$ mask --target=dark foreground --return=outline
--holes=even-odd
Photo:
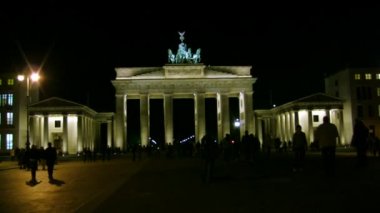
[[[30,172],[16,168],[14,162],[0,162],[0,212],[138,212],[318,212],[362,212],[379,211],[380,187],[380,158],[370,158],[369,167],[362,169],[355,168],[355,157],[350,153],[343,152],[338,154],[336,176],[327,178],[321,167],[321,160],[319,154],[309,152],[304,170],[295,174],[292,170],[292,154],[273,154],[271,157],[261,156],[254,162],[237,161],[229,163],[217,160],[213,177],[209,183],[205,183],[202,179],[202,162],[197,158],[178,158],[168,159],[164,156],[156,156],[132,162],[129,155],[108,161],[101,161],[85,163],[81,161],[66,161],[58,163],[55,171],[55,181],[49,183],[46,171],[38,170],[37,179],[42,182],[34,186],[27,185],[26,181],[30,180]]]

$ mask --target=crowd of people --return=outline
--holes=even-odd
[[[35,145],[31,145],[27,144],[25,149],[20,149],[16,148],[15,153],[18,163],[19,168],[31,171],[31,179],[28,183],[33,185],[38,183],[36,176],[36,172],[38,169],[38,165],[41,165],[41,169],[43,170],[47,169],[47,173],[50,181],[54,180],[53,176],[54,166],[56,164],[57,156],[57,152],[56,150],[49,141],[47,149],[45,149],[42,147],[39,148]]]
[[[235,138],[228,134],[219,142],[207,133],[199,142],[191,141],[184,143],[180,143],[176,141],[172,144],[161,146],[149,143],[148,146],[143,147],[138,143],[130,144],[128,151],[131,152],[133,162],[141,158],[144,152],[148,157],[155,153],[165,152],[167,158],[180,157],[198,157],[204,161],[204,171],[203,176],[205,181],[211,180],[215,160],[219,158],[227,162],[245,160],[243,161],[253,162],[259,153],[270,156],[273,147],[276,152],[286,152],[290,149],[294,154],[293,172],[301,172],[303,169],[307,150],[310,148],[313,150],[320,150],[324,168],[327,175],[333,176],[335,172],[335,163],[336,147],[340,142],[339,134],[336,126],[330,122],[329,117],[325,116],[323,119],[323,123],[316,128],[314,141],[309,143],[301,125],[296,125],[292,140],[288,142],[283,142],[278,138],[272,139],[270,135],[263,135],[263,140],[261,143],[258,137],[245,131],[240,140]],[[26,149],[16,149],[15,154],[20,169],[31,170],[31,183],[36,183],[36,171],[40,164],[42,171],[47,168],[49,180],[53,180],[53,175],[54,165],[57,159],[57,151],[49,141],[47,149],[42,147],[38,148],[34,145],[30,146],[26,146]],[[355,148],[357,159],[357,167],[364,168],[368,163],[367,154],[371,149],[374,156],[380,156],[380,139],[371,134],[369,128],[359,119],[356,118],[351,142],[351,146]],[[97,153],[88,148],[84,148],[81,154],[84,162],[96,160]],[[109,160],[116,151],[107,146],[101,154],[103,160]]]

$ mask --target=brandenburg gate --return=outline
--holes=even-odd
[[[162,67],[138,67],[116,68],[116,78],[112,82],[116,92],[116,109],[114,134],[115,138],[114,145],[124,150],[127,143],[127,100],[132,99],[138,99],[140,102],[140,139],[142,147],[148,145],[150,134],[150,99],[163,99],[164,134],[165,144],[172,144],[174,136],[173,129],[173,99],[190,98],[194,100],[194,115],[195,141],[201,141],[201,138],[206,134],[205,103],[205,98],[216,98],[216,104],[218,140],[219,142],[225,135],[230,133],[229,98],[239,98],[240,136],[247,130],[250,134],[254,132],[253,115],[253,85],[256,79],[251,76],[251,66],[206,66],[200,63],[200,48],[193,54],[183,41],[184,39],[184,33],[179,32],[181,42],[175,55],[169,48],[168,53],[168,63]]]

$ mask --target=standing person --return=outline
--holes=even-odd
[[[49,141],[48,146],[45,150],[45,154],[47,169],[48,173],[49,181],[52,181],[53,179],[53,173],[55,162],[56,164],[57,154],[56,149],[53,147],[51,141],[50,143]]]
[[[338,141],[340,140],[339,135],[337,128],[334,124],[330,123],[330,120],[328,116],[324,116],[326,117],[323,117],[323,123],[317,127],[315,137],[316,141],[319,143],[319,147],[320,147],[323,160],[324,167],[326,174],[330,176],[334,176],[335,172],[335,159],[336,149],[337,139]]]
[[[368,144],[369,130],[365,125],[360,119],[355,119],[354,129],[353,131],[353,135],[351,143],[356,149],[357,155],[357,166],[359,167],[363,167],[367,165],[367,154]]]
[[[31,150],[30,148],[29,159],[29,165],[31,172],[31,181],[29,183],[34,185],[38,183],[36,177],[36,172],[38,168],[39,154],[39,152],[36,146],[37,145],[32,145]]]
[[[307,142],[305,133],[302,131],[302,127],[300,125],[296,125],[296,131],[293,135],[292,139],[293,143],[293,149],[295,157],[295,160],[293,170],[294,172],[298,171],[302,171],[305,158],[305,156],[307,148]]]
[[[212,140],[214,139],[210,136],[211,135],[205,134],[201,140],[202,158],[204,162],[204,181],[208,184],[211,180],[213,175],[213,171],[216,157],[217,157],[217,152],[218,146],[217,148],[217,143]]]

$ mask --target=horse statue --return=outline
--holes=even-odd
[[[192,59],[191,57],[193,63],[196,64],[196,63],[200,63],[201,57],[200,53],[201,55],[201,48],[198,48],[194,54],[193,53]]]
[[[175,63],[176,62],[176,58],[171,49],[168,49],[168,62],[171,63]]]

